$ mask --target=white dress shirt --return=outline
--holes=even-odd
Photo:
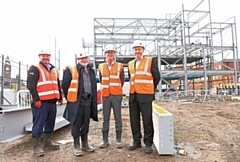
[[[107,61],[107,65],[109,70],[110,71],[114,63],[114,60],[110,65]]]

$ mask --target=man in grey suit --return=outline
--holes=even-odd
[[[100,143],[100,148],[104,148],[108,146],[109,120],[110,120],[111,108],[112,107],[113,109],[115,121],[116,135],[116,147],[119,148],[123,147],[122,140],[121,142],[122,128],[122,124],[121,105],[122,101],[123,93],[122,87],[124,83],[124,73],[123,64],[121,63],[115,62],[114,60],[116,53],[115,47],[112,45],[107,45],[105,49],[106,60],[107,60],[105,63],[99,64],[98,71],[99,69],[99,78],[101,85],[101,93],[103,105],[103,124],[102,128],[103,140],[101,144]]]

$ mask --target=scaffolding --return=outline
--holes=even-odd
[[[145,50],[144,55],[153,57],[158,64],[160,70],[161,78],[158,88],[161,97],[162,94],[162,84],[165,83],[170,88],[179,83],[183,85],[183,90],[188,91],[188,80],[193,80],[197,78],[202,78],[204,83],[204,90],[211,88],[211,81],[213,76],[229,74],[234,74],[235,89],[237,93],[238,74],[239,70],[237,67],[238,58],[237,35],[235,17],[223,22],[214,22],[211,18],[211,13],[210,0],[206,1],[202,1],[194,8],[190,10],[184,8],[184,4],[182,4],[182,10],[176,14],[166,14],[164,19],[152,18],[94,18],[94,40],[93,44],[83,42],[83,48],[93,48],[93,55],[91,56],[94,69],[97,69],[99,63],[105,62],[104,47],[108,44],[113,44],[116,49],[116,61],[123,63],[126,69],[128,62],[134,58],[134,54],[132,49],[132,45],[135,40],[140,40],[144,42],[145,46]],[[223,64],[225,59],[232,59],[234,63],[234,69]],[[223,69],[219,69],[219,63],[225,68]],[[173,83],[168,81],[175,81]]]

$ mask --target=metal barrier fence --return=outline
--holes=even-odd
[[[17,93],[17,105],[18,109],[20,107],[30,107],[31,105],[31,95],[29,90],[19,90]]]
[[[3,54],[0,54],[0,64],[1,62],[0,69],[0,105],[15,105],[17,102],[17,91],[26,89],[26,83],[27,75],[28,65],[24,63],[13,59],[8,56],[5,57]]]
[[[158,96],[158,94],[155,95],[157,96],[156,98],[160,100],[170,101],[177,102],[201,102],[212,101],[227,100],[231,99],[231,96],[233,96],[228,94],[230,93],[224,90],[218,91],[220,92],[209,90],[189,90],[187,91],[176,91],[174,92],[170,91],[165,93],[164,92],[162,96]],[[233,90],[231,94],[234,94]]]

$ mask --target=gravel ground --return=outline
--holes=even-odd
[[[101,130],[102,116],[101,117],[102,111],[99,112],[99,122],[90,121],[89,143],[96,148],[94,153],[84,152],[83,156],[77,157],[73,155],[73,143],[69,142],[65,144],[60,144],[60,150],[50,151],[46,150],[44,157],[34,157],[33,155],[31,134],[10,143],[0,144],[0,162],[15,162],[13,161],[29,162],[45,161],[50,162],[63,162],[67,161],[72,162],[78,161],[95,162],[101,161],[112,162],[117,162],[152,161],[179,162],[183,161],[186,162],[190,161],[199,162],[240,162],[240,156],[239,152],[240,148],[240,103],[235,101],[220,101],[216,102],[194,103],[161,102],[160,102],[161,101],[156,101],[156,103],[174,115],[174,142],[176,151],[174,155],[160,155],[154,146],[154,153],[148,154],[144,154],[144,146],[134,151],[128,151],[127,146],[132,142],[132,138],[129,119],[128,107],[122,108],[123,128],[123,135],[122,139],[125,146],[122,148],[116,148],[115,143],[115,127],[113,117],[111,117],[109,139],[110,144],[107,148],[101,149],[98,147],[102,140]],[[63,140],[72,140],[70,132],[70,126],[68,125],[54,132],[54,141],[57,142]],[[180,148],[187,151],[187,156],[178,155],[177,150]]]

